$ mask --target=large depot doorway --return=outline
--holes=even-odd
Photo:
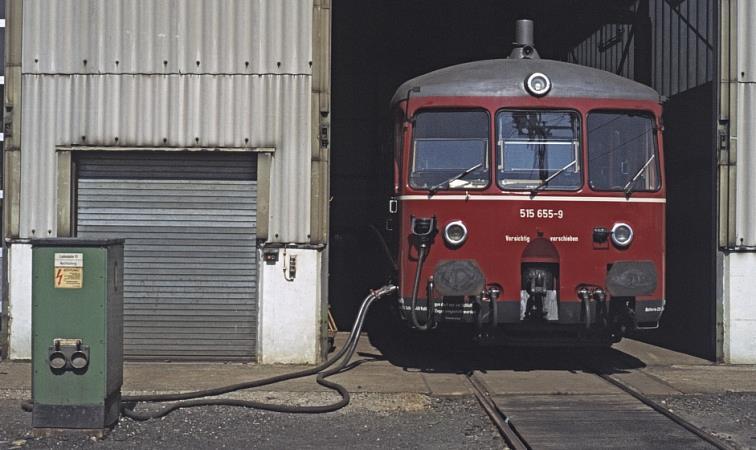
[[[459,0],[369,1],[333,0],[332,70],[333,84],[330,263],[329,298],[332,311],[340,328],[350,327],[359,302],[369,288],[384,284],[388,270],[378,268],[385,259],[381,246],[372,238],[369,225],[382,230],[391,173],[386,151],[389,147],[389,101],[396,88],[405,80],[445,66],[476,60],[506,57],[510,50],[516,18],[532,18],[536,24],[536,46],[542,57],[569,61],[614,71],[652,86],[670,98],[665,107],[668,203],[667,290],[668,307],[660,330],[646,334],[645,338],[675,349],[713,359],[716,353],[715,186],[715,161],[714,68],[716,64],[716,0],[541,0],[464,2]]]

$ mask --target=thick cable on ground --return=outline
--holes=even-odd
[[[223,406],[237,406],[271,411],[293,413],[322,413],[335,411],[347,405],[350,399],[349,393],[342,385],[324,379],[341,371],[348,363],[356,349],[367,312],[373,302],[396,291],[397,287],[393,285],[387,285],[369,294],[364,300],[361,306],[349,337],[343,347],[331,358],[315,367],[299,371],[258,380],[211,389],[175,394],[152,395],[123,397],[122,401],[126,403],[180,401],[155,412],[137,412],[124,406],[121,411],[127,417],[141,421],[162,417],[178,409],[190,407],[218,405]],[[245,389],[264,386],[284,381],[310,376],[317,374],[316,383],[335,391],[342,397],[340,401],[328,405],[308,406],[300,406],[273,404],[252,401],[228,399],[207,399],[203,397],[211,397]],[[333,367],[339,360],[340,364]]]

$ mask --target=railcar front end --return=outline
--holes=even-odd
[[[459,324],[477,330],[480,337],[505,337],[511,342],[537,343],[570,342],[615,342],[629,329],[657,328],[664,306],[665,195],[660,96],[649,88],[605,72],[553,61],[520,58],[467,64],[435,72],[407,83],[396,93],[395,186],[391,210],[397,224],[401,314],[414,328],[425,330]]]

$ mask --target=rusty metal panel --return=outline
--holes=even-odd
[[[25,0],[23,19],[23,73],[46,74],[311,74],[313,0]]]
[[[56,236],[56,148],[62,146],[180,148],[275,147],[271,165],[269,241],[303,243],[309,241],[311,189],[311,77],[307,75],[48,75],[23,75],[22,137],[20,234],[22,238]]]

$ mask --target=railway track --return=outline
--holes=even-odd
[[[609,424],[615,421],[632,420],[638,417],[638,413],[642,411],[645,415],[644,419],[638,421],[637,435],[627,435],[625,440],[612,445],[610,440],[600,440],[602,422],[597,423],[597,435],[588,441],[589,435],[579,433],[581,425],[585,426],[585,420],[576,419],[576,433],[561,429],[560,423],[549,424],[548,415],[558,415],[553,402],[543,402],[543,397],[557,397],[556,403],[570,403],[569,397],[583,397],[572,395],[555,395],[543,396],[531,403],[532,411],[547,411],[545,415],[533,414],[544,423],[534,426],[532,417],[526,427],[517,428],[517,420],[511,416],[524,417],[528,416],[528,401],[514,402],[512,415],[507,415],[506,406],[502,407],[503,402],[492,395],[482,380],[476,375],[476,371],[469,371],[465,376],[474,395],[510,449],[517,450],[528,450],[544,448],[647,448],[649,436],[640,436],[649,433],[662,433],[650,438],[665,444],[661,448],[715,448],[721,450],[735,450],[732,446],[720,440],[671,411],[632,387],[614,377],[589,367],[586,371],[599,377],[616,388],[618,392],[606,402],[600,397],[603,419]],[[643,424],[656,422],[656,426],[651,429],[644,429]],[[628,409],[627,404],[640,403],[631,408],[635,414],[627,414]],[[552,434],[548,439],[544,439],[540,434]],[[614,403],[617,407],[617,411],[612,411]],[[593,399],[588,399],[584,404],[590,403]],[[669,437],[669,441],[665,442],[665,435]],[[544,408],[545,403],[551,405]]]
[[[469,372],[466,376],[476,398],[509,447],[514,450],[528,450],[531,448],[517,430],[514,425],[505,414],[501,411],[483,383],[475,377],[475,372]]]

